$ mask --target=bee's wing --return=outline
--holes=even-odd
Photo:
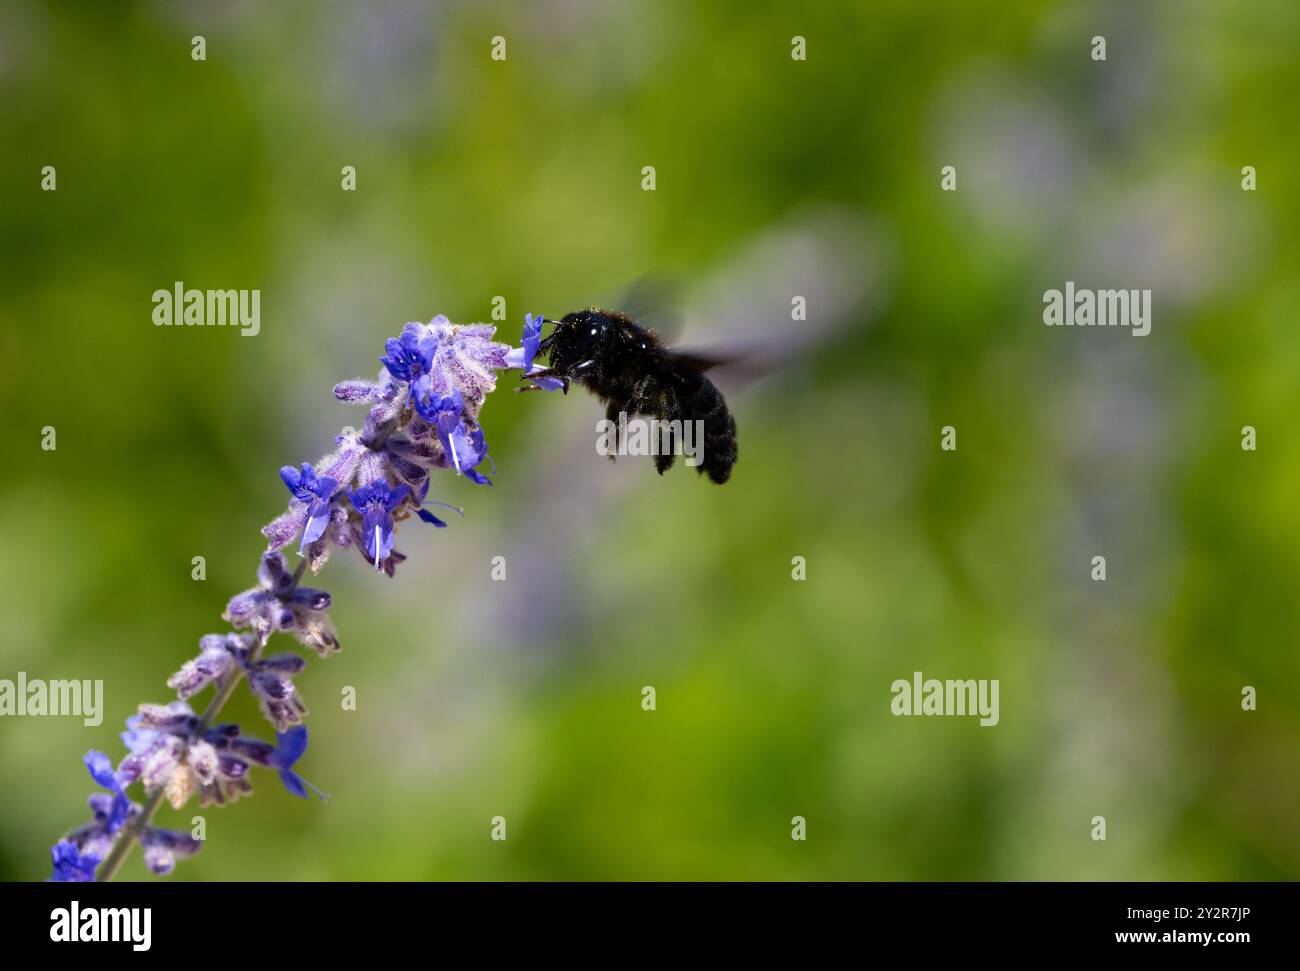
[[[712,369],[734,363],[741,358],[734,355],[686,350],[671,348],[664,351],[665,358],[684,368],[701,373],[707,372]]]
[[[691,349],[667,348],[662,352],[666,361],[680,368],[698,373],[713,372],[711,376],[715,381],[735,389],[759,379],[775,369],[770,363],[765,363],[761,358],[758,348],[736,345],[728,348]]]
[[[646,273],[628,284],[613,305],[646,329],[653,331],[663,344],[668,344],[679,336],[684,326],[682,283],[678,278],[662,273]]]

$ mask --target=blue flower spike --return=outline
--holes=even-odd
[[[328,797],[295,770],[307,749],[306,706],[293,681],[308,665],[298,653],[267,650],[273,638],[288,634],[325,657],[341,649],[329,613],[334,600],[326,590],[304,585],[304,576],[317,574],[335,550],[348,547],[391,577],[405,556],[394,548],[396,521],[414,513],[424,524],[446,528],[437,506],[465,515],[458,506],[428,499],[433,469],[446,469],[484,486],[495,473],[479,414],[504,369],[517,368],[538,387],[557,391],[562,382],[532,376],[546,369],[535,360],[542,349],[543,316],[526,314],[521,348],[495,339],[497,327],[484,323],[454,323],[441,314],[426,323],[406,323],[399,336],[386,340],[377,377],[348,379],[333,386],[335,399],[369,407],[359,427],[345,426],[334,439],[334,449],[315,461],[281,467],[278,474],[291,496],[285,511],[261,530],[268,543],[258,562],[255,585],[230,597],[222,617],[232,628],[201,637],[198,651],[166,680],[175,700],[141,704],[119,737],[128,752],[116,765],[109,755],[92,749],[82,761],[98,789],[88,797],[91,818],[69,831],[51,847],[52,881],[94,881],[98,867],[111,860],[99,877],[110,880],[134,842],[142,849],[146,867],[159,877],[173,873],[178,862],[200,851],[204,843],[186,831],[155,827],[144,816],[144,806],[127,794],[138,786],[154,805],[161,796],[177,811],[195,797],[201,806],[225,805],[252,794],[255,769],[273,769],[286,789],[297,798]],[[274,742],[243,732],[238,722],[211,723],[233,688],[243,683],[276,733]],[[188,701],[211,687],[213,699],[204,715],[197,714]],[[285,553],[296,538],[301,561],[293,568]]]

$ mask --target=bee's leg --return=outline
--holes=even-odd
[[[672,466],[675,460],[676,442],[670,426],[664,425],[658,446],[659,450],[655,456],[655,467],[660,476]]]
[[[657,472],[661,475],[673,466],[678,445],[677,435],[669,421],[681,419],[681,410],[675,393],[668,389],[664,389],[659,396],[657,412],[661,419],[660,434],[657,442],[658,450],[655,456],[655,465]]]
[[[613,448],[608,456],[611,462],[616,460],[619,443],[619,417],[621,412],[627,411],[627,403],[610,400],[607,405],[605,414],[606,420],[612,424],[611,435]]]
[[[646,375],[635,386],[631,397],[628,403],[631,409],[638,413],[655,413],[655,399],[654,392],[656,384],[653,376]]]
[[[637,382],[625,404],[629,416],[638,415],[653,417],[661,415],[660,396],[657,391],[657,383],[653,375],[647,375]]]

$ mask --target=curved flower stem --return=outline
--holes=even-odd
[[[125,861],[138,837],[149,824],[160,806],[164,796],[164,787],[159,787],[150,797],[139,816],[127,827],[99,868],[95,878],[97,882],[107,882],[113,880]]]
[[[161,805],[165,794],[165,786],[160,786],[151,795],[139,816],[129,824],[99,868],[96,874],[96,882],[107,882],[114,879],[133,847],[150,823]],[[199,734],[209,728],[213,720],[230,697],[244,672],[237,667],[222,684],[203,713],[197,730]]]

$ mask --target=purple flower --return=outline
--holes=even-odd
[[[237,594],[228,602],[223,618],[237,628],[251,628],[263,641],[274,631],[291,632],[302,643],[313,648],[323,656],[340,649],[336,634],[326,612],[333,602],[330,594],[322,590],[298,586],[298,575],[289,571],[284,556],[277,551],[264,553],[258,569],[258,586]]]
[[[141,807],[125,797],[124,782],[134,781],[133,769],[114,773],[108,756],[91,750],[84,760],[94,780],[112,794],[96,793],[89,798],[95,818],[54,847],[54,880],[90,880],[96,866],[111,850],[123,825],[141,812]],[[154,751],[160,750],[162,738],[180,744],[179,736],[199,723],[185,707],[142,706],[150,710],[128,723],[134,745],[143,746],[147,740]],[[191,856],[201,848],[201,843],[186,834],[146,826],[141,836],[146,864],[157,874],[171,873],[176,856]],[[205,742],[191,739],[186,754],[189,763],[196,764],[201,760],[201,748],[212,748]],[[177,737],[160,728],[143,730],[135,727],[145,722],[169,726],[177,732]],[[194,771],[178,758],[171,772]],[[169,796],[177,789],[174,778],[170,777],[164,782]]]
[[[440,314],[427,325],[421,347],[429,350],[431,362],[429,373],[411,386],[413,394],[423,396],[446,394],[455,389],[461,392],[471,413],[476,415],[485,397],[496,386],[496,371],[505,368],[509,346],[492,340],[495,330],[494,326],[479,324],[454,324]]]
[[[148,793],[162,789],[172,808],[181,808],[196,791],[200,793],[202,806],[214,800],[211,794],[220,787],[218,747],[224,740],[220,732],[210,729],[200,733],[201,721],[184,702],[174,702],[166,706],[147,704],[139,705],[139,718],[133,727],[129,720],[128,725],[135,734],[132,751],[123,762],[119,772],[124,785],[139,780]],[[140,732],[141,727],[152,732],[149,736]]]
[[[217,753],[217,772],[213,783],[201,791],[201,804],[206,806],[211,804],[222,805],[252,792],[249,763],[242,757],[238,749],[239,744],[246,741],[261,743],[254,739],[247,739],[241,735],[239,726],[232,722],[211,727],[203,736]]]
[[[280,549],[301,535],[303,540],[299,553],[307,557],[312,572],[318,572],[328,558],[331,541],[336,545],[346,545],[348,534],[346,527],[346,513],[339,504],[327,502],[322,494],[328,490],[321,484],[331,480],[335,483],[333,493],[354,479],[359,463],[369,452],[359,433],[345,428],[336,438],[337,450],[321,458],[314,467],[304,463],[303,470],[312,469],[312,480],[306,484],[314,488],[302,489],[304,473],[289,467],[281,470],[281,476],[294,494],[287,511],[261,529],[268,540],[268,550]],[[295,476],[298,482],[297,488],[292,484]]]
[[[367,424],[375,429],[398,416],[405,399],[403,393],[408,384],[413,394],[446,394],[455,387],[462,392],[471,411],[476,413],[485,396],[495,388],[497,370],[507,367],[506,357],[511,347],[491,340],[496,328],[481,324],[452,324],[445,315],[437,315],[428,324],[407,323],[399,337],[386,341],[386,354],[380,360],[384,367],[375,383],[356,379],[338,383],[333,391],[338,400],[371,404],[373,408]]]
[[[187,833],[148,826],[141,837],[145,862],[149,869],[156,875],[169,875],[173,870],[177,857],[186,858],[191,857],[202,848],[202,842]]]
[[[148,703],[139,704],[133,727],[131,718],[127,720],[127,724],[134,732],[137,738],[142,739],[162,733],[185,735],[192,733],[201,721],[189,705],[183,701],[173,701],[164,705]]]
[[[478,484],[490,485],[492,481],[474,469],[487,456],[487,447],[481,428],[470,428],[463,416],[464,408],[463,398],[459,390],[452,390],[450,394],[436,397],[416,398],[415,405],[420,417],[433,427],[441,443],[446,459],[455,470]]]
[[[306,663],[299,655],[284,653],[256,659],[257,639],[251,634],[228,633],[206,635],[200,639],[200,655],[187,662],[167,682],[168,686],[176,688],[181,699],[187,699],[207,684],[220,678],[236,667],[242,668],[248,678],[249,685],[267,719],[280,731],[300,722],[307,709],[297,694],[291,679],[305,669]]]
[[[525,322],[522,334],[521,347],[511,349],[506,356],[507,367],[527,370],[531,367],[532,362],[538,351],[541,339],[541,330],[544,319],[541,315],[534,315],[529,313],[525,315]]]
[[[463,517],[465,513],[463,509],[448,503],[437,501],[430,502],[426,499],[429,483],[428,477],[426,476],[418,494],[420,506],[416,509],[417,516],[423,521],[440,528],[445,528],[447,524],[423,507],[425,503],[453,510]]]
[[[484,485],[490,480],[476,469],[487,455],[487,443],[475,418],[486,394],[495,389],[498,371],[508,366],[509,345],[491,340],[496,328],[481,324],[456,325],[440,314],[427,324],[407,323],[398,337],[388,340],[377,381],[350,380],[335,385],[335,396],[341,400],[372,405],[359,439],[368,452],[353,469],[354,476],[346,480],[335,477],[347,489],[367,486],[377,479],[410,487],[412,494],[424,492],[431,467],[449,467]],[[331,523],[325,533],[339,545],[346,545],[349,533],[361,553],[378,566],[390,574],[401,555],[390,550],[384,515],[375,507],[371,522],[340,524],[339,505],[334,505]],[[266,529],[274,535],[273,543],[286,543],[293,525],[302,521],[285,516]],[[541,322],[539,317],[530,338],[531,355],[536,353]],[[432,514],[420,516],[427,522],[442,525]],[[381,526],[378,542],[375,537],[375,525]]]
[[[333,393],[337,400],[347,403],[375,403],[386,393],[394,396],[399,385],[390,377],[387,381],[377,383],[363,379],[352,379],[339,382],[334,386]]]
[[[400,381],[411,383],[429,371],[432,361],[432,344],[429,340],[422,324],[409,322],[403,329],[399,338],[391,338],[386,341],[386,354],[379,359],[392,376]]]
[[[176,690],[181,700],[188,699],[207,685],[224,677],[233,665],[238,650],[248,651],[257,641],[252,634],[207,634],[200,639],[200,654],[195,658],[185,662],[179,670],[168,679],[167,686]]]
[[[117,773],[124,786],[139,780],[149,793],[161,787],[174,807],[180,808],[196,790],[200,795],[200,806],[221,805],[252,792],[249,761],[277,769],[289,768],[305,748],[305,729],[298,724],[279,737],[302,740],[293,759],[277,753],[277,747],[258,738],[242,735],[237,723],[219,724],[200,731],[201,719],[182,701],[167,705],[141,705],[139,715],[127,720],[128,731],[122,736],[132,750]],[[268,657],[263,671],[284,673],[282,669],[298,666],[284,661],[291,654]]]
[[[384,477],[407,483],[415,493],[427,485],[429,470],[441,461],[442,453],[440,447],[432,435],[431,427],[416,416],[406,427],[386,440],[383,447],[384,464],[372,478]]]
[[[68,845],[55,848],[55,870],[51,880],[73,880],[90,879],[86,874],[93,874],[94,866],[108,854],[119,837],[123,827],[141,811],[140,806],[129,799],[124,790],[126,780],[120,772],[114,772],[109,756],[93,750],[85,756],[84,763],[95,782],[108,792],[94,792],[87,801],[94,817],[79,827],[60,843]]]
[[[185,702],[177,701],[166,705],[140,704],[137,715],[127,719],[127,731],[121,735],[130,752],[119,767],[118,777],[124,786],[140,781],[148,793],[163,787],[170,802],[182,805],[192,791],[190,770],[186,764],[187,752],[186,742],[196,734],[200,720]],[[207,761],[200,761],[206,771]]]
[[[410,487],[404,484],[393,487],[381,477],[358,490],[349,490],[349,498],[353,507],[362,517],[361,532],[367,557],[373,560],[376,569],[380,569],[380,561],[387,560],[392,550],[394,533],[393,511],[410,495]]]
[[[305,752],[308,744],[308,735],[306,727],[298,726],[286,732],[277,734],[277,745],[269,757],[269,765],[279,769],[281,781],[290,792],[304,799],[309,798],[308,790],[315,793],[323,800],[329,798],[316,787],[291,770]]]
[[[131,754],[139,754],[150,746],[159,733],[155,730],[142,727],[142,719],[138,713],[127,718],[125,722],[127,730],[118,734],[120,738]]]
[[[302,798],[308,798],[308,790],[317,794],[323,801],[327,796],[292,770],[305,751],[308,741],[307,729],[303,726],[297,726],[277,735],[277,743],[273,745],[260,739],[243,737],[234,739],[230,747],[241,757],[261,765],[280,770],[281,781],[290,792]]]
[[[84,758],[84,762],[93,780],[113,796],[105,808],[103,827],[106,835],[113,835],[127,819],[131,806],[131,802],[124,792],[123,785],[106,754],[91,749]]]
[[[306,669],[306,661],[300,656],[290,653],[282,653],[246,663],[246,667],[250,688],[259,701],[260,707],[265,717],[280,731],[300,723],[308,711],[305,705],[297,694],[292,678]]]
[[[61,840],[52,847],[51,852],[53,864],[53,870],[49,880],[53,882],[93,882],[95,870],[102,858],[92,855],[82,855],[75,843],[67,839]]]
[[[386,429],[390,430],[403,410],[407,399],[407,383],[396,379],[386,370],[381,370],[376,381],[354,379],[336,384],[333,390],[337,399],[348,403],[369,404],[371,408],[358,439],[367,447],[374,447],[376,441],[382,438]]]
[[[522,369],[526,376],[544,370],[542,366],[533,364],[533,360],[538,352],[541,341],[541,329],[545,320],[543,315],[525,314],[525,322],[522,335],[522,347],[511,349],[506,356],[506,367]],[[551,391],[563,388],[563,382],[555,378],[545,377],[534,379],[534,385],[545,390]]]
[[[300,471],[290,466],[281,467],[280,477],[295,498],[307,505],[307,515],[299,551],[301,556],[308,545],[322,536],[330,520],[330,510],[331,500],[338,490],[338,484],[335,479],[327,476],[319,476],[312,464],[303,462]]]
[[[127,756],[123,763],[123,772],[129,782],[140,781],[150,793],[169,784],[173,775],[178,772],[185,749],[183,741],[169,734],[159,733],[152,744],[139,753]]]

